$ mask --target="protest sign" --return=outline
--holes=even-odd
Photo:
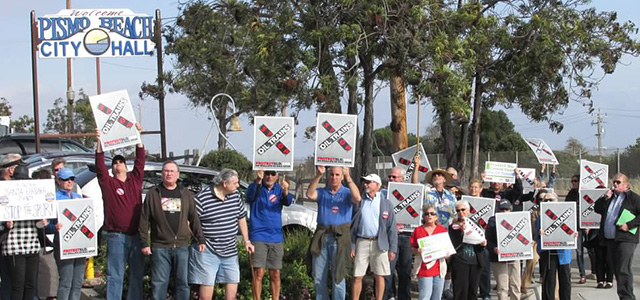
[[[418,246],[422,250],[421,254],[423,263],[427,263],[456,253],[456,251],[451,242],[449,235],[445,232],[446,233],[441,233],[435,234],[418,239]]]
[[[538,160],[541,164],[550,164],[555,165],[559,164],[559,163],[553,152],[549,146],[542,139],[536,138],[524,138],[525,143],[529,146],[536,156]]]
[[[387,193],[387,197],[394,207],[394,211],[397,224],[401,226],[400,230],[410,230],[411,232],[417,227],[421,225],[421,209],[424,190],[424,185],[420,184],[401,183],[395,182],[389,182]]]
[[[353,167],[355,160],[356,134],[357,132],[357,115],[322,113],[318,113],[316,127],[315,152],[315,164],[327,166],[340,166]]]
[[[70,259],[82,257],[89,257],[97,255],[97,235],[98,229],[95,221],[94,203],[93,199],[87,198],[58,200],[58,222],[62,225],[59,231],[59,246],[61,259]]]
[[[587,189],[579,191],[579,200],[580,216],[579,214],[580,222],[580,229],[596,229],[600,228],[601,215],[594,211],[595,201],[603,195],[609,190],[607,189]]]
[[[577,245],[577,237],[576,233],[577,225],[576,202],[544,202],[540,204],[541,231],[541,246],[542,250],[571,249],[576,249]]]
[[[400,167],[404,169],[406,173],[405,181],[410,182],[414,171],[416,167],[413,161],[416,154],[417,145],[412,146],[392,154],[392,158],[395,165]],[[419,180],[422,180],[428,171],[432,170],[425,151],[422,145],[423,144],[419,144],[420,148],[420,166],[418,166],[419,176]]]
[[[535,190],[535,187],[536,169],[532,168],[518,168],[519,175],[522,180],[523,189],[523,193],[526,194],[531,192]]]
[[[593,162],[586,160],[580,160],[580,174],[579,189],[595,189],[599,187],[608,188],[608,165]]]
[[[57,214],[57,204],[55,200],[55,184],[53,179],[39,179],[37,180],[20,180],[0,181],[0,221],[37,220],[56,218]]]
[[[495,211],[496,200],[492,198],[487,198],[467,196],[462,196],[462,201],[467,201],[470,205],[470,210],[469,219],[470,219],[479,225],[484,229],[486,229],[488,225],[488,219],[494,215]]]
[[[129,96],[126,90],[117,91],[89,97],[92,110],[96,122],[96,126],[100,132],[102,148],[106,152],[110,150],[121,148],[138,144],[141,140],[140,135],[135,125],[137,121],[134,114]]]
[[[485,174],[484,181],[488,182],[507,183],[515,183],[515,169],[517,165],[513,163],[496,162],[490,161],[485,162]]]
[[[290,117],[276,117],[256,116],[254,119],[254,127],[253,166],[253,170],[259,170],[292,171],[294,157],[293,153],[294,145],[294,120]]]
[[[468,244],[475,245],[480,244],[487,239],[485,239],[485,233],[483,228],[482,228],[470,219],[465,217],[465,227],[463,239],[463,242]]]
[[[496,223],[497,244],[499,251],[498,258],[500,262],[519,260],[533,259],[534,253],[532,231],[531,216],[529,212],[518,212],[496,213],[495,217]]]

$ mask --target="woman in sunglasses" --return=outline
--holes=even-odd
[[[418,272],[419,300],[438,300],[442,298],[444,283],[444,279],[447,267],[445,258],[441,258],[430,262],[422,262]],[[437,223],[438,215],[434,206],[430,204],[425,204],[422,208],[422,226],[417,227],[414,231],[410,239],[411,243],[411,252],[417,255],[420,262],[422,249],[418,246],[418,239],[436,234],[446,233],[447,229]]]
[[[466,223],[465,219],[469,216],[470,210],[470,204],[465,200],[456,202],[455,207],[457,217],[449,228],[448,231],[451,241],[456,250],[456,254],[451,256],[450,261],[454,300],[476,300],[480,275],[486,263],[486,253],[484,250],[488,241],[484,240],[478,244],[471,244],[464,242]]]

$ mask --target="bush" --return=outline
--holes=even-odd
[[[247,180],[252,173],[252,163],[242,154],[234,150],[226,149],[211,151],[202,157],[201,165],[218,171],[224,168],[228,168],[237,171],[240,179]]]

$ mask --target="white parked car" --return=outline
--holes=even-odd
[[[288,207],[284,207],[282,215],[282,227],[286,231],[306,228],[312,232],[316,229],[317,212],[314,210],[295,203]],[[89,168],[76,174],[76,183],[80,186],[82,195],[95,199],[96,203],[95,205],[98,227],[101,227],[103,223],[103,210],[102,197],[95,170],[95,166],[89,164]],[[204,167],[199,167],[187,165],[180,165],[180,184],[190,189],[195,195],[210,184],[218,172]],[[161,175],[162,163],[154,162],[146,162],[144,170],[143,189],[143,200],[148,190],[161,183]],[[240,181],[240,191],[243,198],[246,202],[245,192],[249,185],[246,182]],[[250,215],[249,204],[246,205],[250,222]],[[129,170],[133,170],[133,165],[128,165]],[[127,161],[132,163],[132,160]]]

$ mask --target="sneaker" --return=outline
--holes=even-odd
[[[453,299],[453,293],[451,289],[449,289],[443,292],[443,294],[442,299],[445,300],[449,300]]]
[[[600,289],[604,288],[604,284],[603,282],[599,282],[598,281],[597,286],[596,288]]]
[[[613,288],[613,283],[611,282],[606,282],[605,286],[603,287],[606,289],[608,289]]]

